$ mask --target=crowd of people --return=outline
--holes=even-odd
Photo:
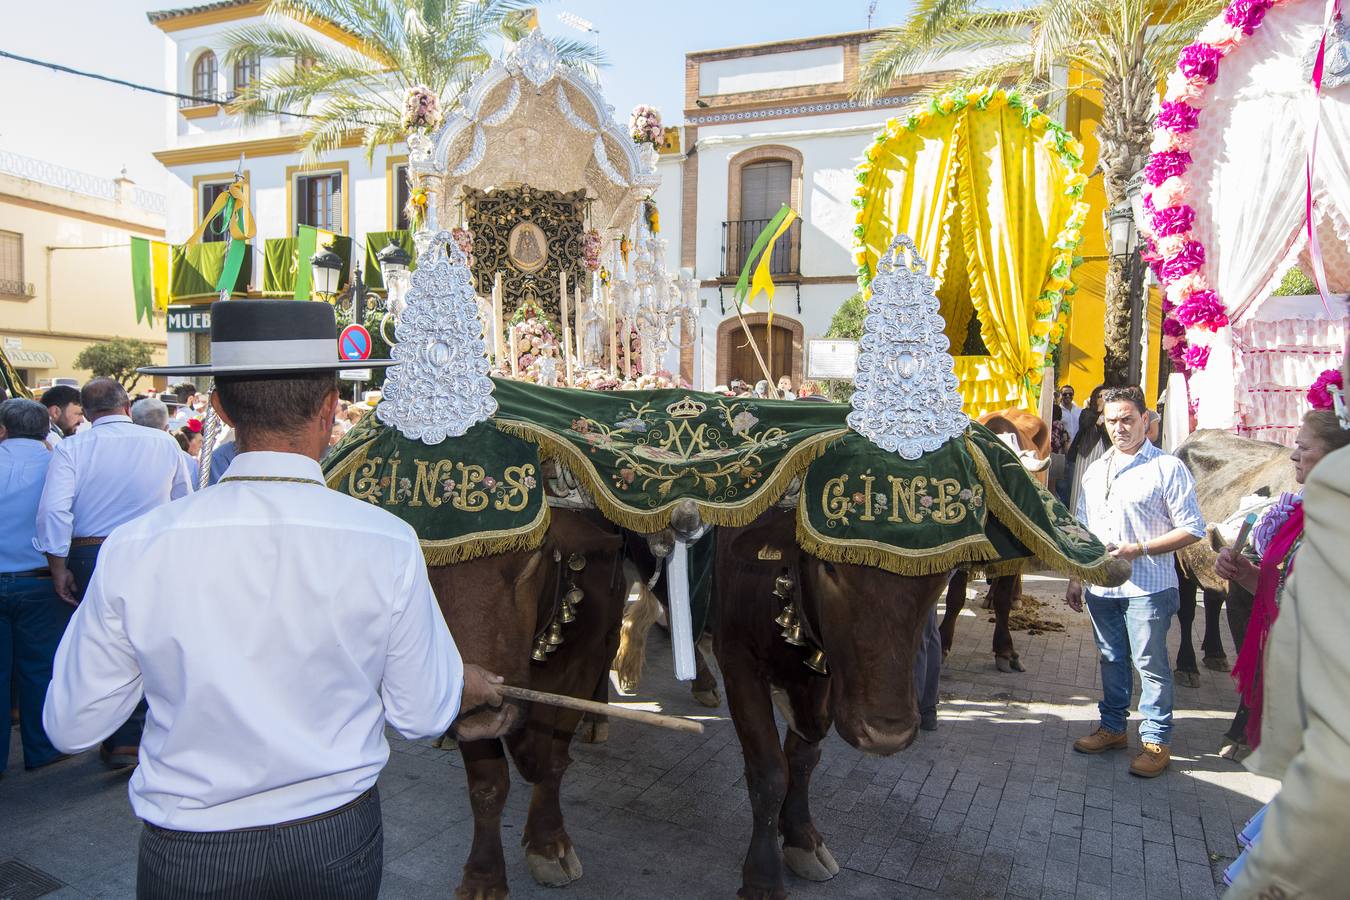
[[[139,877],[167,897],[238,882],[218,861],[231,858],[244,870],[266,864],[215,838],[272,825],[296,828],[295,857],[284,864],[333,883],[333,896],[374,897],[379,863],[334,879],[324,861],[380,834],[376,780],[382,761],[378,745],[385,720],[412,736],[438,735],[464,711],[501,703],[496,677],[461,663],[432,598],[416,537],[381,510],[323,490],[318,460],[379,401],[375,393],[354,404],[339,399],[329,362],[280,376],[266,368],[220,379],[213,403],[223,426],[211,459],[210,481],[254,482],[235,491],[198,491],[206,400],[189,385],[134,398],[108,377],[0,404],[0,695],[12,697],[26,769],[42,769],[96,744],[110,768],[138,767],[131,786],[133,806],[146,823]],[[1216,572],[1254,598],[1234,670],[1238,709],[1229,737],[1257,749],[1248,767],[1284,780],[1282,792],[1243,833],[1249,848],[1230,871],[1236,897],[1255,896],[1262,885],[1327,885],[1346,874],[1334,821],[1349,790],[1350,669],[1343,652],[1350,628],[1343,601],[1350,563],[1350,422],[1343,408],[1308,413],[1290,458],[1301,492],[1279,497],[1252,524],[1249,541],[1220,552]],[[1175,554],[1207,533],[1193,478],[1179,459],[1157,447],[1159,419],[1137,387],[1101,388],[1080,409],[1070,387],[1058,393],[1051,433],[1059,464],[1052,486],[1113,557],[1129,562],[1129,578],[1113,588],[1070,580],[1065,602],[1091,619],[1103,677],[1097,727],[1072,743],[1078,753],[1101,753],[1127,747],[1134,670],[1139,678],[1139,747],[1127,771],[1154,778],[1169,767],[1175,708],[1166,640],[1179,604]],[[329,683],[293,672],[290,657],[331,666],[329,682],[348,682],[351,707],[334,718],[321,712],[334,695],[259,705],[258,678],[302,692]],[[358,541],[382,541],[408,571],[404,580],[355,585],[332,554]],[[201,539],[212,547],[199,599],[169,598],[155,577]],[[940,645],[930,616],[915,670],[923,728],[935,728]],[[351,597],[362,613],[328,622],[310,605],[278,611],[270,605],[277,578],[289,597]],[[274,634],[210,605],[226,596],[282,630]],[[175,858],[172,844],[183,831],[209,834],[195,853]],[[222,715],[262,742],[248,747],[220,724]],[[395,632],[369,641],[372,607]],[[341,530],[351,521],[350,542],[314,535],[315,526]],[[734,396],[766,396],[768,383],[728,388]],[[329,766],[306,755],[319,745],[341,756]],[[345,655],[366,644],[388,649],[356,660]],[[362,716],[360,736],[333,724]],[[425,675],[442,664],[447,676],[428,686]],[[317,642],[296,657],[300,633]],[[205,691],[215,699],[213,710],[194,704]],[[245,772],[259,751],[270,764]],[[252,301],[227,304],[248,316]],[[323,733],[338,749],[310,740]]]

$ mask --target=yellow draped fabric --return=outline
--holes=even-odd
[[[866,152],[871,165],[863,190],[861,251],[857,261],[872,271],[896,233],[910,233],[939,283],[938,294],[966,410],[972,416],[1013,406],[1036,410],[1043,355],[1032,346],[1033,334],[1045,335],[1051,324],[1038,321],[1037,302],[1046,290],[1063,290],[1069,282],[1050,271],[1065,252],[1054,245],[1077,204],[1064,188],[1073,170],[1043,138],[1045,117],[1034,117],[1029,128],[1020,110],[991,104],[986,110],[973,105],[927,119],[915,129],[893,128]],[[972,313],[978,317],[988,356],[961,356]]]

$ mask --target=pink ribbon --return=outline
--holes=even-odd
[[[1305,171],[1306,179],[1305,221],[1308,238],[1308,245],[1314,280],[1327,313],[1331,315],[1330,301],[1323,260],[1314,219],[1314,174],[1317,145],[1320,131],[1320,92],[1322,87],[1324,62],[1327,39],[1334,21],[1340,14],[1341,0],[1327,0],[1324,27],[1312,71],[1312,83],[1314,90],[1311,106],[1313,114],[1313,130],[1306,157]]]

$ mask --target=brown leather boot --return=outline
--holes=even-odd
[[[1150,778],[1160,776],[1167,768],[1170,761],[1170,751],[1167,746],[1149,742],[1143,742],[1139,753],[1132,762],[1129,768],[1131,774],[1141,777]]]
[[[1125,748],[1127,744],[1127,735],[1123,732],[1117,733],[1100,726],[1092,734],[1078,739],[1073,744],[1073,749],[1078,752],[1092,754],[1101,753],[1112,749]]]

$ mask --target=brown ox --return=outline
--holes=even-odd
[[[1019,456],[1034,479],[1043,486],[1047,486],[1050,449],[1050,429],[1040,417],[1025,410],[1012,408],[982,415],[978,421],[997,434],[1014,434],[1021,449]],[[1010,610],[1021,595],[1022,580],[1020,575],[1005,575],[991,578],[986,606],[995,612],[995,627],[992,639],[992,647],[998,671],[1026,671],[1015,649],[1009,625]],[[947,591],[944,615],[939,628],[944,659],[950,651],[958,616],[964,607],[970,574],[966,568],[960,568],[953,574]]]
[[[1198,503],[1207,522],[1216,525],[1236,514],[1243,497],[1256,494],[1275,500],[1284,491],[1298,491],[1287,446],[1248,439],[1220,430],[1200,430],[1189,436],[1175,453],[1195,478]],[[1178,684],[1199,688],[1198,668],[1191,633],[1196,610],[1196,588],[1202,589],[1206,616],[1202,647],[1206,667],[1225,672],[1229,667],[1220,636],[1219,614],[1226,600],[1230,631],[1237,646],[1241,646],[1252,605],[1252,596],[1239,586],[1232,586],[1218,577],[1214,567],[1218,555],[1208,540],[1189,545],[1178,554],[1178,571],[1181,583],[1179,616],[1181,639],[1175,669]]]
[[[547,541],[539,550],[501,554],[451,566],[429,568],[432,586],[464,660],[503,675],[508,683],[584,698],[596,696],[616,650],[625,589],[620,576],[618,530],[594,514],[554,509]],[[522,839],[531,875],[544,886],[561,886],[581,877],[581,864],[564,825],[559,793],[561,781],[570,760],[567,749],[582,714],[549,705],[506,705],[502,710],[471,715],[457,729],[474,820],[474,838],[456,896],[468,900],[495,900],[509,896],[500,827],[510,782],[505,755],[508,751],[521,775],[535,787]],[[569,588],[571,576],[586,595],[575,611],[576,620],[564,628],[564,642],[543,664],[530,661],[535,642],[554,617],[560,592]],[[575,572],[567,565],[576,556],[585,564]],[[503,739],[495,737],[515,726]]]
[[[866,752],[887,755],[906,748],[916,736],[918,715],[912,680],[914,660],[922,626],[947,579],[947,574],[908,578],[861,566],[825,563],[800,551],[795,541],[793,512],[773,509],[747,527],[717,530],[717,597],[736,599],[715,604],[714,648],[723,676],[729,708],[742,747],[754,824],[739,896],[756,900],[785,897],[782,862],[803,878],[823,882],[838,872],[838,866],[812,822],[809,806],[809,778],[820,756],[820,744],[833,724],[847,743]],[[804,635],[824,649],[829,674],[818,674],[803,663],[812,649],[786,644],[775,621],[785,603],[772,592],[780,575],[792,580]],[[776,704],[789,725],[781,747],[773,711]]]

